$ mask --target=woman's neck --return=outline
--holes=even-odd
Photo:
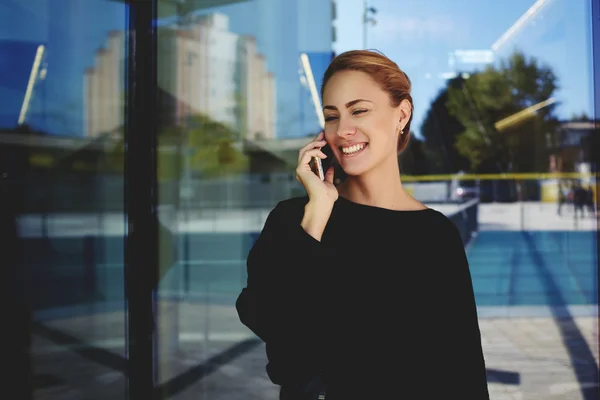
[[[415,201],[406,191],[401,183],[399,167],[396,160],[395,166],[383,165],[370,171],[358,176],[349,176],[343,183],[338,186],[338,190],[341,196],[349,200],[357,203],[390,209],[404,209],[413,207]]]

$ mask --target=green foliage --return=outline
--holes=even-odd
[[[457,136],[464,130],[464,126],[453,116],[448,112],[447,105],[449,88],[460,88],[464,81],[463,77],[458,77],[447,82],[447,86],[441,91],[431,104],[421,127],[421,135],[424,139],[423,150],[428,161],[429,167],[429,173],[440,174],[457,172],[461,170],[467,170],[470,166],[470,161],[463,155],[457,151],[455,144]]]
[[[583,112],[579,113],[574,113],[570,119],[570,121],[577,122],[581,122],[590,121],[591,119],[587,113]]]
[[[424,175],[430,172],[426,155],[424,149],[424,141],[414,136],[411,131],[411,137],[407,146],[399,156],[400,166],[403,175]]]
[[[248,162],[246,156],[239,150],[234,147],[238,134],[225,124],[215,121],[204,115],[195,115],[188,120],[188,126],[169,126],[159,130],[158,136],[157,167],[159,180],[178,179],[182,171],[189,166],[193,174],[207,178],[233,175],[246,171]],[[124,143],[122,138],[114,144],[108,156],[113,170],[122,173],[124,162]]]
[[[187,136],[187,143],[185,147],[192,150],[189,155],[190,159],[190,166],[195,174],[205,177],[219,177],[237,174],[245,171],[248,165],[248,161],[245,155],[239,150],[234,147],[235,143],[239,137],[238,133],[231,128],[224,124],[213,120],[204,115],[195,115],[189,119],[187,128],[183,134],[184,137]],[[183,133],[176,132],[177,136]],[[169,135],[170,131],[164,134]]]
[[[528,58],[520,52],[516,52],[497,67],[490,66],[483,71],[473,74],[458,87],[450,87],[446,104],[449,114],[457,120],[464,128],[455,141],[456,150],[470,161],[472,170],[492,169],[504,171],[527,172],[544,172],[547,167],[547,156],[555,147],[559,130],[559,124],[553,113],[556,103],[544,107],[500,131],[495,128],[496,123],[525,109],[549,99],[557,88],[557,79],[550,68],[542,65],[534,58]]]

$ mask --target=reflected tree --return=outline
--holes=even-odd
[[[430,173],[429,162],[425,152],[425,144],[424,140],[417,138],[411,131],[411,136],[407,146],[401,154],[399,155],[400,167],[402,174],[411,175],[424,175]]]
[[[188,137],[188,145],[191,150],[192,155],[190,165],[194,173],[203,177],[216,177],[227,176],[237,174],[246,170],[248,162],[247,158],[241,151],[236,148],[236,142],[238,142],[239,135],[237,131],[225,124],[214,120],[205,115],[198,114],[189,118],[186,133]],[[167,136],[171,133],[167,130],[166,134]]]
[[[461,88],[465,80],[460,76],[447,81],[446,87],[441,90],[430,106],[427,112],[421,128],[421,134],[423,138],[422,148],[429,163],[429,172],[441,174],[446,173],[455,173],[462,170],[464,171],[469,169],[470,163],[469,159],[460,153],[455,146],[456,138],[465,128],[456,117],[450,114],[447,105],[449,88]]]
[[[583,112],[579,113],[575,113],[571,115],[570,121],[577,122],[582,122],[591,121],[591,119],[587,113],[586,112]]]
[[[189,167],[193,176],[205,178],[223,177],[241,173],[247,169],[248,161],[246,155],[237,148],[239,135],[236,130],[203,114],[196,114],[186,120],[186,126],[180,125],[172,125],[160,129],[158,135],[158,180],[179,179],[181,170]],[[124,163],[124,145],[122,133],[121,138],[113,144],[110,157],[113,168],[122,170]],[[119,130],[123,133],[123,127]]]
[[[449,112],[464,128],[457,136],[455,142],[456,150],[468,159],[473,170],[480,172],[500,171],[505,172],[546,172],[548,165],[548,157],[555,147],[559,134],[559,122],[553,112],[557,104],[552,97],[557,87],[557,79],[550,67],[541,64],[534,57],[526,57],[522,52],[516,52],[496,66],[489,66],[484,70],[471,75],[459,85],[448,89],[448,98],[446,104]]]

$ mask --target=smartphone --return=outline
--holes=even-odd
[[[313,172],[317,176],[324,182],[326,172],[332,164],[334,156],[328,144],[327,144],[321,148],[321,151],[327,155],[327,158],[323,160],[317,156],[313,157],[309,163],[310,168]]]
[[[323,166],[322,162],[320,158],[316,156],[315,156],[313,157],[312,157],[309,163],[309,165],[312,171],[323,181],[325,180]]]

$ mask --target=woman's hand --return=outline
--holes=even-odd
[[[334,169],[332,165],[325,173],[325,180],[323,181],[312,171],[309,163],[314,156],[324,159],[328,157],[320,149],[327,144],[324,138],[324,134],[322,131],[315,139],[299,151],[298,164],[296,171],[296,178],[302,184],[306,190],[310,201],[316,204],[332,207],[334,202],[338,199],[338,193],[337,189],[333,183],[334,173]]]
[[[301,149],[299,153],[298,164],[296,171],[296,178],[305,188],[308,194],[309,200],[305,207],[305,211],[301,224],[304,230],[315,239],[320,241],[323,232],[329,219],[333,206],[339,195],[337,189],[333,183],[334,175],[334,169],[332,165],[325,173],[325,178],[323,182],[311,169],[309,163],[312,157],[316,156],[323,159],[328,157],[320,150],[326,144],[323,131],[313,141]]]

